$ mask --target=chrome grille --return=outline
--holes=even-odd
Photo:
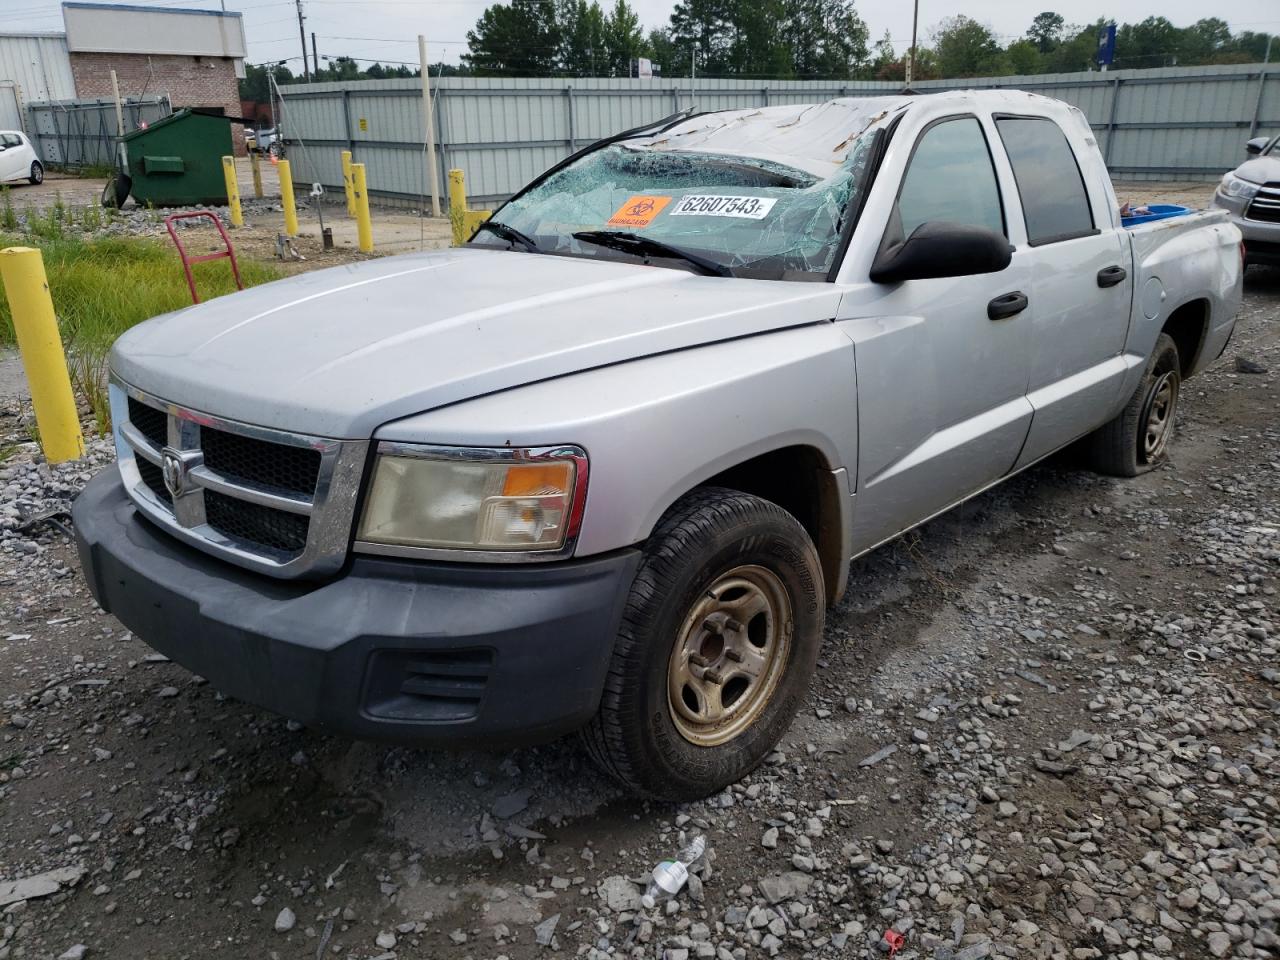
[[[322,455],[315,449],[282,445],[220,430],[205,428],[201,430],[201,445],[205,466],[247,486],[286,491],[310,498],[313,494],[318,479]]]
[[[129,421],[146,437],[157,447],[162,448],[168,444],[167,414],[164,410],[148,406],[140,401],[130,398],[128,403]]]
[[[205,491],[206,522],[213,528],[234,539],[291,555],[296,555],[304,549],[309,526],[309,517],[244,501],[211,491]]]
[[[1280,222],[1280,183],[1269,183],[1260,187],[1257,194],[1247,209],[1245,215],[1247,219],[1266,222]]]
[[[330,440],[268,429],[215,417],[161,400],[113,378],[111,399],[120,472],[133,502],[144,514],[186,542],[239,565],[281,577],[324,574],[336,570],[345,560],[359,481],[368,448],[367,442]]]

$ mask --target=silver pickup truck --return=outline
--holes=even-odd
[[[589,754],[631,790],[668,799],[703,796],[748,773],[782,736],[805,696],[822,645],[825,609],[845,593],[851,560],[1079,439],[1099,470],[1129,477],[1160,463],[1170,441],[1181,384],[1223,353],[1241,298],[1241,233],[1218,211],[1126,228],[1086,119],[1067,105],[1020,91],[873,98],[679,116],[599,142],[549,170],[508,201],[465,247],[328,269],[236,294],[144,323],[119,339],[110,361],[118,462],[89,485],[73,510],[84,572],[99,603],[149,643],[231,695],[325,730],[419,744],[514,744],[580,731]]]

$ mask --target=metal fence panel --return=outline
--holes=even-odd
[[[81,167],[114,165],[118,127],[114,102],[109,99],[65,100],[30,103],[28,107],[30,137],[38,155],[47,166]],[[173,112],[167,95],[124,99],[122,106],[126,130],[133,130],[143,123],[153,123]]]
[[[442,198],[445,170],[463,168],[472,204],[493,207],[546,168],[587,143],[690,107],[707,111],[814,102],[841,96],[876,96],[900,92],[899,84],[874,81],[777,81],[670,78],[644,81],[622,78],[446,78],[433,82]],[[1243,142],[1251,135],[1280,132],[1280,77],[1263,64],[1131,71],[1097,72],[919,82],[919,92],[982,88],[1022,89],[1070,102],[1087,115],[1114,176],[1124,179],[1203,179],[1220,175],[1243,160]],[[283,127],[299,179],[341,189],[339,151],[351,148],[357,162],[367,162],[371,194],[418,205],[426,192],[420,84],[417,78],[285,86]]]

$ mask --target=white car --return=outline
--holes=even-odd
[[[24,179],[34,185],[42,184],[44,177],[44,168],[28,138],[23,133],[16,131],[0,131],[0,184]]]

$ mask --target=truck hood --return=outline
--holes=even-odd
[[[1249,160],[1239,166],[1233,173],[1239,178],[1259,184],[1280,181],[1280,157],[1267,155]]]
[[[720,278],[630,263],[490,250],[462,249],[388,258],[310,273],[223,297],[145,322],[119,338],[110,358],[114,373],[137,388],[192,409],[243,422],[337,439],[365,439],[383,423],[481,395],[617,362],[828,319],[835,315],[839,294],[832,284]]]

